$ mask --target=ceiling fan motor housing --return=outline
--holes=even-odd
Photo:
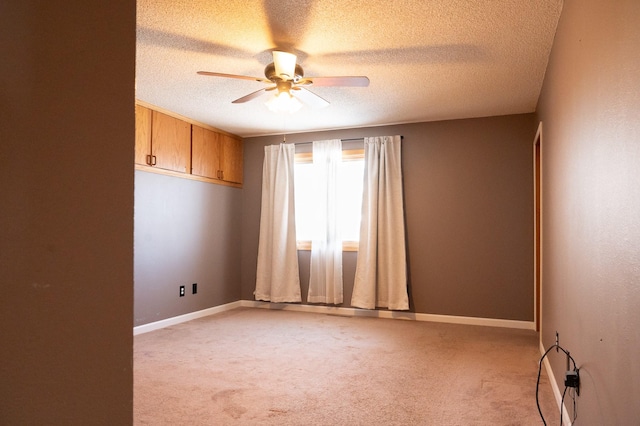
[[[264,73],[267,79],[275,83],[279,81],[284,81],[281,77],[276,74],[275,65],[273,62],[265,67]],[[295,65],[295,70],[293,79],[291,79],[294,83],[299,81],[304,75],[302,67],[298,64]]]

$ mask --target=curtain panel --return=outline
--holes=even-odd
[[[279,303],[286,302],[301,302],[301,295],[297,249],[296,244],[294,194],[294,172],[295,150],[294,144],[284,144],[266,146],[263,167],[261,215],[256,280],[255,299]]]
[[[365,170],[359,247],[351,306],[369,309],[381,307],[393,310],[408,310],[407,274],[401,157],[401,136],[387,136],[381,137],[365,138]]]
[[[342,161],[342,144],[341,140],[313,141],[314,196],[313,200],[314,222],[315,223],[311,254],[309,287],[307,301],[313,303],[341,304],[343,300],[342,249],[342,239],[340,233],[338,210],[338,185],[339,171]]]

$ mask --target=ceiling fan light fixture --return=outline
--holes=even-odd
[[[295,78],[296,60],[297,59],[296,55],[286,52],[278,51],[273,51],[273,56],[276,75],[283,80],[291,80]]]
[[[277,89],[277,93],[265,103],[270,110],[278,112],[285,111],[291,113],[298,111],[302,106],[301,101],[313,108],[318,108],[328,106],[329,102],[306,88],[311,86],[328,87],[365,87],[369,85],[369,79],[365,76],[304,77],[304,72],[301,66],[296,63],[297,58],[295,54],[277,50],[272,50],[273,62],[267,64],[264,70],[265,78],[206,71],[198,71],[197,74],[211,76],[254,81],[274,85],[256,91],[232,101],[235,104],[241,104],[257,98],[264,93]]]
[[[285,112],[292,114],[298,111],[302,107],[302,103],[297,99],[291,95],[288,91],[280,91],[274,96],[265,103],[268,109],[276,113]]]

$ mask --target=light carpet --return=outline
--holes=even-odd
[[[533,331],[401,320],[340,316],[250,308],[242,308],[139,335],[134,338],[134,425],[537,425],[542,424],[534,401],[539,355],[537,334]],[[559,424],[559,414],[548,380],[543,371],[540,400],[548,424]]]

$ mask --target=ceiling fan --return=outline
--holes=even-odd
[[[313,107],[322,107],[327,106],[329,102],[306,88],[311,86],[324,87],[365,87],[369,85],[369,79],[365,76],[308,77],[304,77],[303,68],[296,62],[297,56],[291,53],[280,51],[273,51],[273,62],[267,65],[264,72],[266,78],[237,75],[205,71],[198,71],[197,74],[262,82],[271,85],[256,91],[235,100],[231,103],[244,103],[260,96],[265,92],[277,90],[274,97],[266,104],[270,109],[278,111],[285,110],[292,112],[302,106],[297,99]]]

